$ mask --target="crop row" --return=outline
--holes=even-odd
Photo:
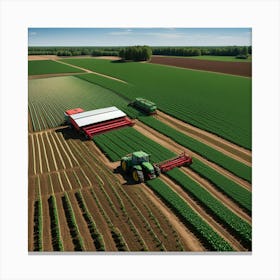
[[[191,179],[185,174],[178,169],[173,169],[166,174],[175,181],[188,193],[193,197],[201,204],[203,205],[206,210],[211,214],[221,223],[229,229],[231,233],[237,237],[246,248],[250,249],[251,247],[252,229],[250,225],[235,214],[222,204],[219,200],[215,198],[207,191],[197,183]]]
[[[34,233],[33,231],[34,237],[34,246],[33,250],[36,251],[42,251],[42,233],[43,235],[42,228],[42,203],[41,199],[34,201]]]
[[[63,208],[64,210],[67,222],[70,232],[75,251],[83,251],[85,247],[84,246],[83,241],[80,235],[80,233],[78,229],[74,213],[72,208],[71,203],[67,194],[66,192],[62,198]]]
[[[207,159],[217,164],[227,170],[231,172],[239,177],[251,182],[251,168],[244,164],[220,152],[205,144],[182,133],[171,127],[152,117],[139,117],[140,120],[149,126],[163,134],[172,139],[179,144],[193,151]]]
[[[116,246],[119,251],[129,251],[128,245],[126,243],[122,235],[118,229],[114,226],[110,218],[102,206],[93,189],[92,187],[90,190],[90,192],[91,194],[96,203],[97,206],[101,214],[105,220],[107,224],[110,229],[112,237],[115,242]]]
[[[129,153],[139,150],[143,150],[151,155],[151,161],[154,162],[165,160],[175,155],[171,152],[157,143],[148,138],[132,128],[128,127],[129,128],[124,128],[95,136],[93,140],[108,157],[113,161],[120,160],[121,157]]]
[[[52,242],[53,250],[56,251],[62,251],[64,250],[63,246],[59,224],[59,220],[57,210],[57,206],[55,197],[53,195],[51,196],[50,196],[48,200],[49,212],[51,223],[51,230]]]
[[[162,242],[155,233],[152,228],[149,222],[145,217],[140,210],[136,205],[134,202],[128,195],[124,190],[123,193],[126,197],[128,201],[131,205],[133,210],[134,210],[137,215],[141,220],[144,226],[144,227],[152,238],[153,238],[153,241],[156,242],[156,247],[161,251],[166,251],[166,249]]]
[[[95,247],[97,251],[105,251],[105,244],[102,236],[98,230],[96,225],[91,214],[90,213],[87,207],[80,191],[75,193],[75,196],[79,206],[82,212],[83,217],[87,224],[92,238],[94,242]]]
[[[221,237],[201,218],[195,213],[185,201],[158,178],[147,182],[148,186],[153,190],[167,203],[186,225],[186,226],[192,230],[209,250],[216,251],[231,251],[234,249]]]
[[[163,236],[166,239],[170,238],[172,234],[172,237],[176,240],[176,249],[179,251],[183,251],[185,250],[182,244],[181,239],[178,234],[178,233],[174,228],[165,214],[159,209],[143,191],[141,188],[140,192],[142,194],[138,196],[139,200],[142,200],[147,211],[150,218]],[[152,211],[153,210],[155,214],[155,212],[164,220],[164,224],[166,224],[171,233],[171,234],[167,234],[166,232],[161,226],[158,220],[154,215]],[[146,202],[145,204],[143,200],[144,196],[147,203]]]
[[[201,176],[208,180],[212,185],[222,192],[239,205],[244,209],[250,214],[252,206],[252,196],[251,192],[229,179],[195,158],[194,157],[192,165],[191,164],[190,168]]]
[[[128,102],[123,98],[113,92],[113,91],[81,79],[71,76],[65,77],[56,77],[45,79],[41,79],[29,80],[28,99],[28,107],[34,132],[49,128],[58,126],[64,123],[64,112],[69,109],[79,107],[85,110],[91,110],[104,107],[115,106],[124,111],[131,117],[136,117],[139,113],[131,107],[127,106]]]

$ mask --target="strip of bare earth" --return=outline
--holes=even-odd
[[[115,80],[119,82],[121,82],[125,84],[129,84],[126,81],[110,76],[96,72],[92,71],[88,69],[84,68],[64,62],[64,61],[54,59],[55,62],[56,60],[56,62],[70,66],[84,71],[87,73],[91,73],[97,75],[113,80]]]
[[[150,63],[152,63],[171,66],[192,69],[206,71],[222,73],[241,76],[248,77],[252,76],[252,62],[231,62],[219,61],[201,60],[183,57],[182,58],[178,57],[158,56],[152,56]]]
[[[210,133],[198,128],[184,122],[164,113],[164,112],[158,110],[155,118],[166,124],[187,135],[201,142],[206,144],[223,153],[249,166],[252,166],[252,155],[251,151],[247,150],[224,139],[216,135]]]
[[[218,165],[207,160],[201,156],[182,146],[177,143],[166,136],[160,133],[146,125],[138,121],[136,121],[134,128],[144,135],[156,142],[158,143],[177,154],[181,153],[184,151],[188,154],[195,157],[201,161],[217,171],[218,172],[224,175],[233,181],[237,183],[248,190],[251,191],[251,184],[248,182],[240,178],[219,166]]]

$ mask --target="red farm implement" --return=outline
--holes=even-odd
[[[184,153],[183,153],[178,156],[174,158],[170,159],[167,160],[156,164],[160,169],[162,173],[164,173],[176,167],[179,167],[185,165],[190,165],[192,162],[192,158],[188,155]]]

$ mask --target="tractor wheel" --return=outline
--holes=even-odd
[[[158,166],[154,165],[155,172],[156,176],[160,176],[161,172],[160,168]]]
[[[134,169],[132,173],[132,178],[133,176],[134,181],[138,183],[141,182],[141,183],[144,182],[144,176],[142,171],[137,171],[139,170]]]
[[[121,167],[124,172],[127,172],[127,165],[126,161],[122,161],[121,163]]]

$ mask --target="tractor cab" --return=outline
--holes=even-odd
[[[142,151],[140,151],[132,153],[132,164],[135,165],[142,164],[144,162],[149,162],[150,160],[150,155]]]

